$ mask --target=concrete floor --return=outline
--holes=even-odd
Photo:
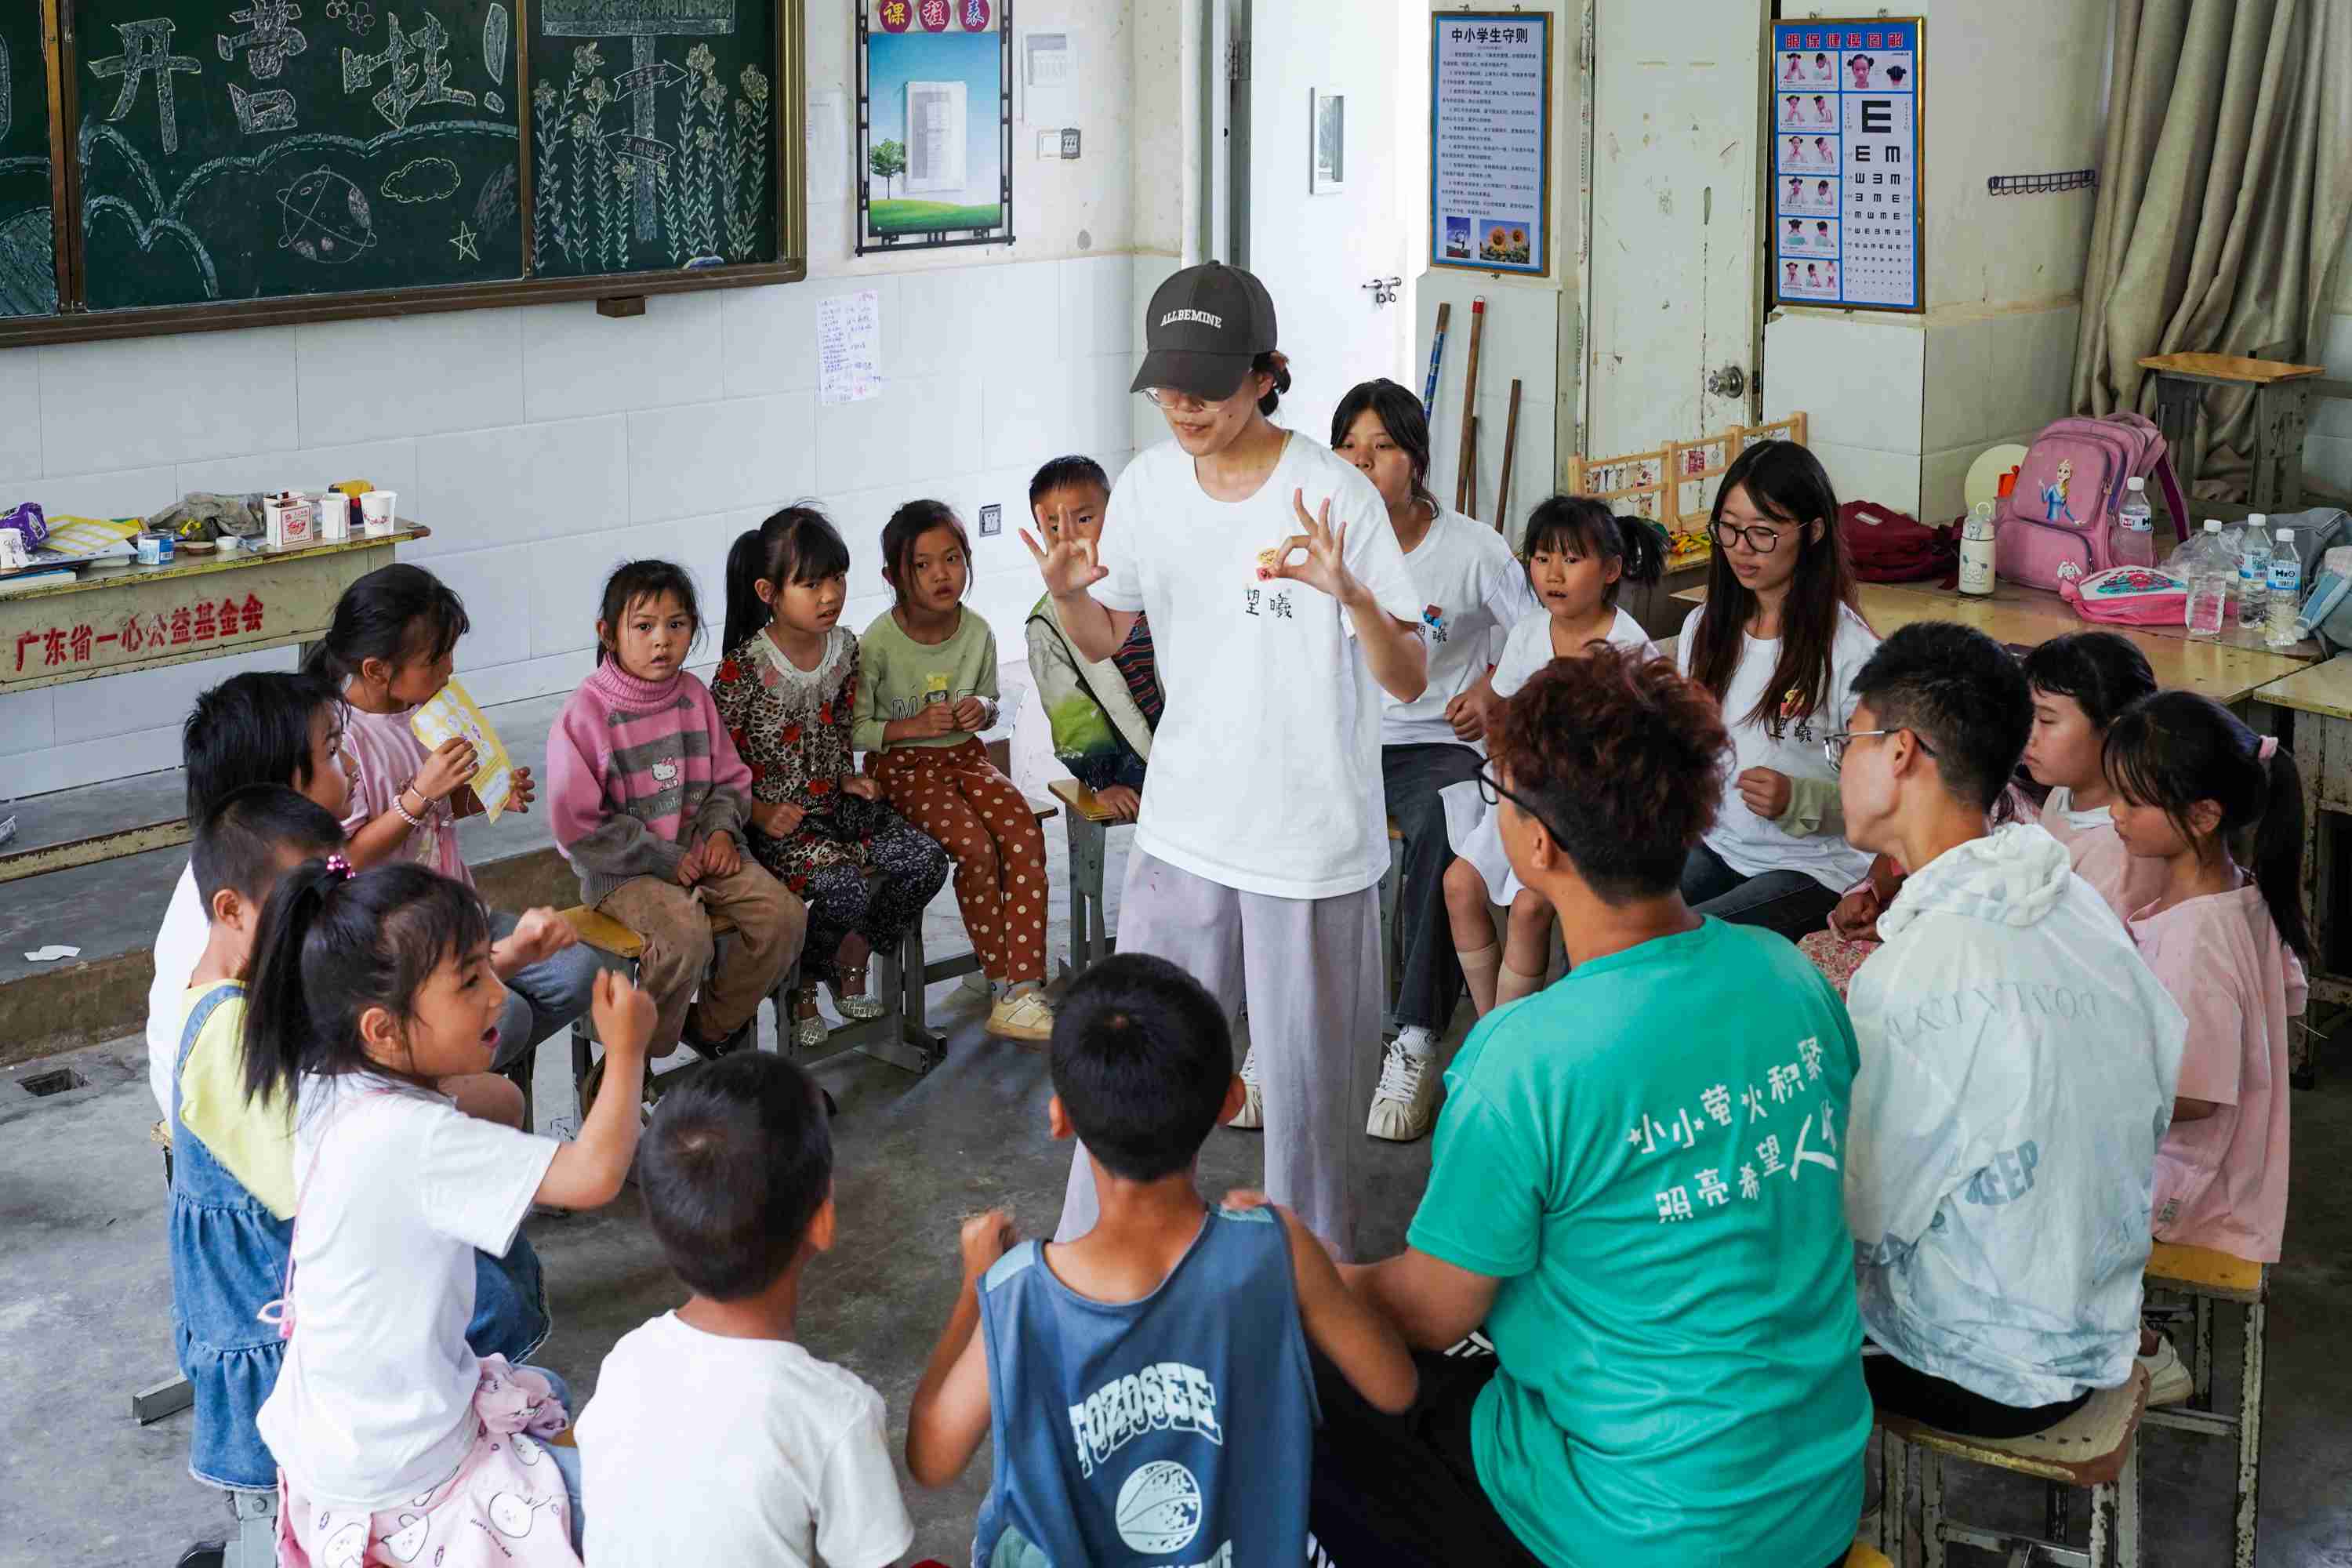
[[[0,1568],[169,1563],[190,1540],[225,1533],[222,1501],[187,1479],[185,1416],[142,1429],[128,1418],[129,1393],[171,1375],[164,1208],[142,1041],[132,1037],[0,1074]],[[950,1036],[946,1063],[920,1080],[860,1057],[839,1058],[818,1070],[842,1105],[835,1128],[841,1245],[812,1267],[801,1333],[814,1352],[848,1366],[878,1388],[899,1422],[957,1282],[955,1232],[963,1215],[992,1204],[1012,1206],[1025,1234],[1049,1228],[1059,1208],[1067,1155],[1045,1138],[1044,1058],[982,1036],[978,999],[950,984],[933,989],[932,1022]],[[2340,1151],[2352,1144],[2352,1090],[2340,1081],[2295,1098],[2297,1167],[2286,1260],[2274,1274],[2262,1552],[2270,1565],[2352,1564],[2352,1363],[2330,1331],[2352,1287],[2352,1194],[2339,1178]],[[558,1325],[541,1357],[590,1395],[602,1357],[620,1333],[682,1300],[629,1195],[601,1214],[530,1221]],[[2144,1462],[2149,1568],[2227,1563],[2231,1458],[2218,1444],[2152,1432]],[[1378,1253],[1397,1248],[1426,1175],[1428,1147],[1366,1143],[1368,1244]],[[989,1470],[983,1455],[954,1489],[908,1495],[919,1529],[914,1557],[961,1563]],[[2021,1529],[2039,1519],[2038,1489],[1955,1473],[1953,1513]],[[1255,1135],[1221,1131],[1203,1151],[1203,1192],[1258,1180]],[[26,1076],[62,1064],[88,1078],[87,1087],[40,1099],[14,1088]],[[569,1090],[551,1066],[539,1085],[543,1125],[569,1115]],[[947,943],[950,908],[932,914]],[[2221,1363],[2235,1367],[2234,1330]]]

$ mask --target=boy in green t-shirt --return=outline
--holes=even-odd
[[[1556,907],[1572,968],[1549,990],[1494,1012],[1475,1030],[1448,1071],[1430,1180],[1402,1255],[1349,1271],[1353,1286],[1397,1324],[1421,1361],[1423,1397],[1403,1418],[1381,1417],[1326,1376],[1310,1524],[1333,1560],[1676,1568],[1696,1563],[1812,1568],[1842,1563],[1855,1535],[1871,1411],[1857,1357],[1860,1334],[1841,1186],[1842,1136],[1857,1051],[1842,1006],[1818,973],[1780,936],[1693,915],[1677,890],[1685,856],[1714,820],[1727,737],[1713,700],[1666,662],[1601,647],[1537,675],[1505,709],[1485,778],[1514,870]]]

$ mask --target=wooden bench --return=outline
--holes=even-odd
[[[2194,1326],[2189,1365],[2194,1390],[2187,1404],[2152,1407],[2146,1415],[2147,1425],[2204,1436],[2234,1437],[2238,1453],[2233,1518],[2234,1563],[2250,1564],[2255,1561],[2264,1382],[2267,1269],[2264,1264],[2206,1248],[2156,1243],[2144,1278],[2147,1290],[2188,1298]],[[2219,1300],[2244,1308],[2242,1377],[2235,1415],[2217,1413],[2212,1406],[2212,1307]]]
[[[2088,1568],[2139,1568],[2141,1554],[2137,1430],[2146,1413],[2149,1378],[2137,1364],[2125,1385],[2095,1393],[2079,1411],[2043,1431],[2016,1439],[1963,1437],[1883,1410],[1876,1416],[1885,1466],[1879,1547],[1897,1563],[1907,1562],[1906,1540],[1916,1533],[1925,1568],[1942,1568],[1948,1543],[1966,1544],[2021,1564],[2041,1559]],[[1942,1466],[1948,1458],[2044,1480],[2050,1488],[2046,1538],[1982,1528],[1945,1517]],[[2063,1542],[2067,1489],[2088,1489],[2093,1493],[2087,1550]],[[1914,1449],[1920,1461],[1919,1503],[1915,1516],[1909,1505],[1909,1478]]]

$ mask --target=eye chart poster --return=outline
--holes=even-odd
[[[1433,18],[1431,255],[1433,266],[1546,277],[1552,266],[1547,245],[1550,195],[1550,13],[1542,12],[1485,13],[1440,11]]]
[[[1915,16],[1855,20],[1823,18],[1772,25],[1770,105],[1774,130],[1772,281],[1777,302],[1898,310],[1921,310],[1922,259],[1919,158],[1921,24]]]

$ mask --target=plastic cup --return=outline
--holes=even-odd
[[[392,535],[396,530],[396,491],[373,490],[361,495],[359,501],[365,537],[380,537]]]

